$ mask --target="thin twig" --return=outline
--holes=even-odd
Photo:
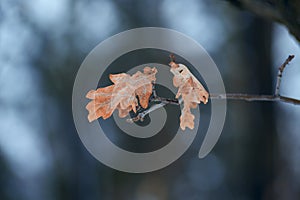
[[[178,105],[182,104],[181,103],[180,99],[179,101],[176,99],[171,99],[162,97],[158,97],[152,100],[154,102],[159,102],[167,104]]]
[[[143,112],[137,114],[137,116],[133,118],[127,119],[127,122],[132,123],[138,121],[143,121],[146,115],[160,108],[165,106],[168,103],[164,102],[162,102],[158,104],[155,104],[148,109],[143,111]]]
[[[300,105],[300,100],[283,96],[277,95],[254,95],[244,94],[232,93],[228,93],[226,94],[212,94],[210,95],[210,99],[223,100],[225,99],[230,100],[235,100],[254,101],[276,101],[294,104],[295,105]]]

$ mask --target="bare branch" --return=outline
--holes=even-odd
[[[277,95],[253,95],[245,94],[233,93],[230,93],[226,94],[211,94],[210,97],[211,100],[225,100],[223,99],[230,100],[239,100],[252,102],[253,101],[263,101],[268,102],[268,101],[289,103],[296,105],[300,105],[300,100],[288,97]],[[168,104],[176,105],[180,105],[182,103],[181,102],[175,99],[171,99],[159,97],[150,101],[156,102],[160,102],[159,104],[155,104],[148,109],[140,113],[135,117],[127,120],[128,122],[143,121],[145,116],[150,113]]]
[[[275,101],[289,103],[296,105],[300,105],[300,100],[278,95],[256,95],[242,94],[234,93],[230,93],[228,94],[211,94],[210,99],[225,100],[223,99],[231,100],[235,100],[254,101]]]
[[[294,57],[294,55],[289,55],[288,57],[283,64],[279,67],[276,84],[275,93],[272,95],[258,95],[242,94],[238,93],[216,94],[210,94],[210,99],[213,100],[232,100],[253,101],[264,101],[283,102],[296,105],[300,105],[300,100],[288,97],[282,96],[279,93],[282,74],[285,68]],[[183,101],[181,99],[177,100],[178,99],[170,99],[157,96],[155,88],[155,83],[153,83],[153,94],[151,98],[150,97],[150,102],[160,102],[157,104],[155,104],[148,109],[143,111],[143,112],[138,113],[136,117],[126,120],[129,122],[143,121],[145,116],[150,113],[168,104],[176,105],[180,105]],[[171,53],[170,58],[172,61],[175,60],[175,56]]]

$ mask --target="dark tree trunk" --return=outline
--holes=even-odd
[[[233,137],[238,138],[232,147],[233,157],[232,166],[233,170],[231,176],[234,180],[233,183],[239,185],[233,185],[232,188],[240,188],[236,191],[243,192],[236,195],[245,195],[253,199],[273,199],[272,185],[274,180],[274,169],[276,165],[274,158],[274,153],[276,150],[277,138],[275,129],[274,108],[274,104],[270,102],[266,102],[262,103],[258,102],[248,103],[247,102],[229,102],[228,112],[232,112],[236,108],[240,108],[237,112],[233,113],[233,125],[238,127]],[[271,94],[274,88],[272,68],[271,55],[272,24],[255,17],[251,17],[249,26],[244,31],[240,38],[236,39],[240,50],[237,56],[240,61],[241,66],[235,66],[234,73],[240,73],[242,85],[232,86],[232,90],[242,90],[244,92],[252,94]],[[237,126],[240,122],[243,126]]]
[[[297,40],[300,41],[300,0],[228,0],[233,4],[242,9],[248,10],[257,16],[262,17],[269,20],[278,22],[283,24],[289,29],[290,33],[294,35]]]

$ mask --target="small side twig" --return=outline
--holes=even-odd
[[[294,55],[289,55],[289,56],[285,61],[279,68],[277,78],[275,92],[275,96],[278,96],[279,94],[280,86],[281,82],[282,74],[285,68],[294,57]]]
[[[281,96],[280,93],[280,88],[282,75],[284,70],[289,63],[290,62],[293,60],[294,56],[295,55],[289,55],[288,57],[283,64],[279,67],[278,72],[276,83],[276,85],[274,95],[259,95],[239,94],[210,94],[210,99],[217,99],[221,100],[224,99],[235,100],[254,101],[281,101],[286,103],[290,103],[296,105],[300,105],[300,100],[291,98],[289,97]]]

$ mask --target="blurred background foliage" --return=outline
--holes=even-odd
[[[80,141],[72,119],[71,100],[73,83],[78,69],[82,61],[95,46],[107,38],[122,31],[138,27],[155,26],[175,29],[193,38],[205,48],[215,61],[223,77],[227,92],[258,94],[271,94],[274,89],[274,83],[278,67],[290,53],[297,56],[286,69],[282,82],[281,94],[300,99],[300,55],[299,44],[284,26],[264,19],[233,6],[229,2],[219,0],[205,1],[191,0],[187,1],[171,0],[152,1],[148,0],[135,1],[127,0],[39,0],[33,1],[11,0],[0,0],[0,200],[97,199],[142,199],[146,200],[163,199],[237,199],[241,200],[256,199],[300,199],[300,130],[299,125],[300,107],[282,103],[229,101],[225,126],[221,137],[214,149],[206,158],[200,160],[196,156],[203,138],[198,138],[184,155],[173,164],[159,171],[143,174],[129,174],[116,171],[105,166],[91,156]]]

